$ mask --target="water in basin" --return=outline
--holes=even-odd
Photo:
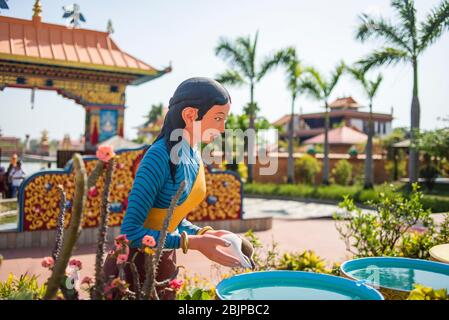
[[[264,281],[263,285],[254,284],[250,288],[246,282],[244,288],[237,286],[234,288],[230,288],[222,293],[223,298],[227,300],[256,300],[260,299],[273,300],[344,300],[360,299],[359,295],[353,294],[352,296],[349,292],[337,291],[333,291],[329,289],[319,287],[319,282],[316,287],[297,286],[299,285],[293,281],[281,285],[273,279],[274,280]]]
[[[363,285],[359,285],[354,281],[339,277],[315,273],[287,271],[269,271],[267,272],[257,272],[239,275],[223,280],[217,287],[217,293],[221,299],[228,300],[337,300],[341,300],[382,299],[382,296],[374,289]]]
[[[422,270],[416,268],[394,267],[378,267],[376,268],[369,267],[365,268],[362,268],[347,272],[348,275],[356,279],[367,279],[367,283],[392,288],[409,291],[413,289],[413,284],[421,284],[427,287],[431,287],[435,289],[447,289],[449,292],[449,275],[430,271]]]

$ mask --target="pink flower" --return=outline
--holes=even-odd
[[[45,257],[42,261],[41,263],[42,267],[47,268],[51,268],[53,267],[55,262],[53,258],[51,257]]]
[[[119,254],[117,257],[117,264],[122,264],[126,262],[127,262],[128,258],[128,254]]]
[[[94,281],[92,277],[86,276],[82,279],[81,284],[91,285],[93,282]]]
[[[179,290],[181,287],[183,283],[184,282],[180,279],[174,279],[169,282],[169,287],[175,290]]]
[[[81,270],[82,269],[82,265],[81,261],[76,259],[73,259],[69,261],[69,266],[72,267],[78,268],[78,270]]]
[[[115,241],[116,243],[124,241],[122,242],[125,242],[127,244],[129,243],[129,239],[128,241],[126,234],[122,234],[118,236],[115,239]]]
[[[151,235],[147,235],[143,237],[142,242],[143,245],[151,247],[154,247],[156,244],[154,237],[150,236]]]
[[[108,145],[100,145],[97,150],[96,155],[100,161],[107,162],[116,155],[115,154],[115,153],[112,146]]]
[[[88,190],[88,196],[92,198],[92,197],[96,197],[98,194],[98,189],[94,186]]]

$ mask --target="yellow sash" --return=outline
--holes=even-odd
[[[206,186],[204,169],[203,164],[200,158],[200,165],[197,176],[193,185],[191,191],[188,196],[183,203],[177,206],[174,211],[173,216],[169,224],[168,231],[173,232],[177,228],[179,224],[187,215],[190,212],[199,204],[203,201],[206,194]],[[164,219],[166,215],[168,208],[156,208],[152,207],[149,211],[146,219],[144,223],[144,227],[149,229],[158,230],[162,229]]]

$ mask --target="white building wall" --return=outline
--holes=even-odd
[[[363,120],[361,119],[356,119],[352,118],[351,120],[350,118],[350,123],[349,125],[354,127],[363,132]]]

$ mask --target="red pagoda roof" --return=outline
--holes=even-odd
[[[345,126],[329,130],[328,134],[329,144],[346,144],[351,145],[363,143],[367,141],[367,135],[350,127]],[[304,144],[324,144],[324,133],[323,133],[311,138],[304,141]]]
[[[336,99],[336,100],[329,104],[329,107],[333,109],[335,108],[342,109],[357,109],[363,106],[361,105],[350,96],[351,97],[345,97]]]
[[[132,74],[144,77],[148,80],[165,72],[170,72],[169,68],[163,71],[159,71],[144,62],[121,50],[111,38],[107,32],[67,27],[62,25],[43,23],[40,17],[33,17],[33,20],[29,20],[0,16],[0,60],[34,63],[105,71]]]

